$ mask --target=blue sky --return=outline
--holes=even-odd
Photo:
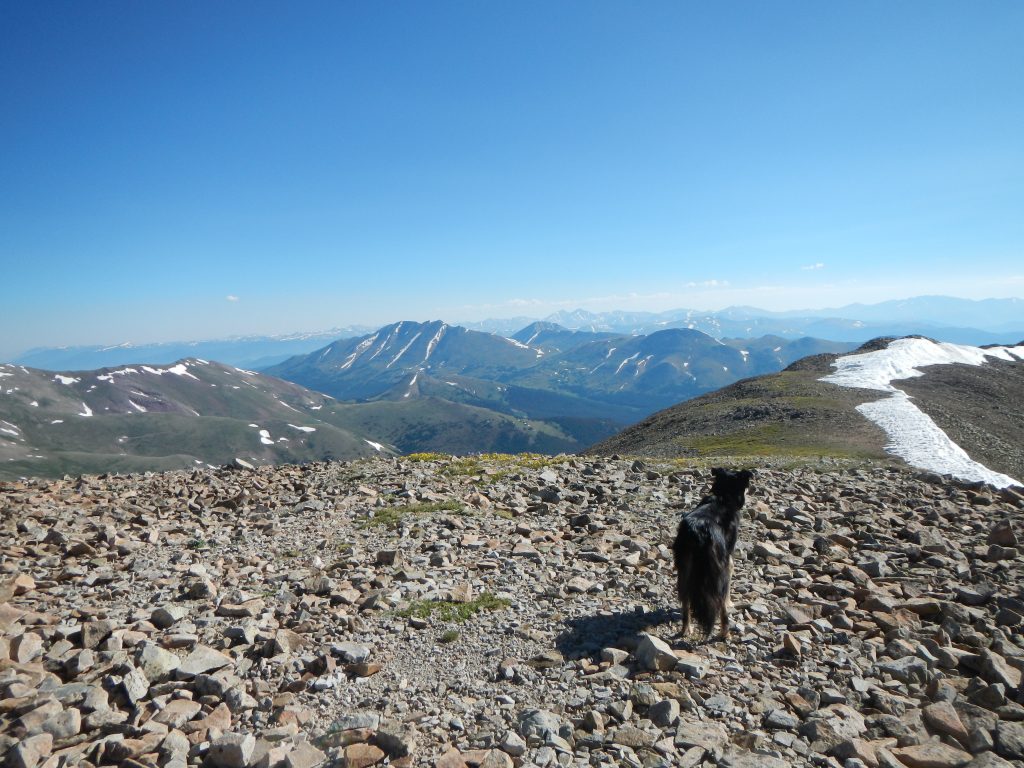
[[[1018,2],[588,2],[4,3],[0,13],[0,359],[38,345],[207,338],[435,318],[453,321],[524,315],[540,317],[558,309],[712,309],[743,303],[774,309],[830,306],[932,293],[978,298],[1024,295],[1024,4]]]

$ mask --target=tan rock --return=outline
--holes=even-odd
[[[894,747],[890,749],[891,753],[905,765],[909,768],[957,768],[970,762],[972,757],[969,753],[949,746],[939,741],[932,740],[919,745],[903,747]]]
[[[166,725],[170,728],[179,729],[186,723],[193,719],[201,710],[201,705],[197,702],[186,699],[174,699],[153,716],[152,720]]]
[[[386,754],[379,748],[373,745],[364,743],[358,743],[347,746],[344,750],[345,764],[347,768],[367,768],[382,761]]]
[[[13,660],[23,664],[31,662],[42,655],[43,645],[42,638],[37,634],[33,632],[27,632],[12,639],[10,643],[10,655]]]
[[[468,764],[458,749],[454,747],[450,747],[447,751],[442,754],[435,762],[435,768],[469,768]]]
[[[53,745],[53,736],[47,733],[43,733],[20,740],[8,753],[6,760],[7,768],[35,768],[51,753]]]
[[[16,596],[24,595],[36,589],[36,584],[33,578],[27,574],[19,574],[12,580],[13,594]]]
[[[956,710],[951,703],[943,701],[930,704],[923,709],[923,718],[927,726],[936,733],[950,736],[966,747],[969,743],[969,735]]]

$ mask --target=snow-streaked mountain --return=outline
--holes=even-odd
[[[136,365],[87,371],[54,372],[13,365],[0,365],[0,479],[33,476],[173,469],[224,464],[238,457],[254,465],[357,458],[380,453],[493,451],[558,453],[575,450],[615,432],[617,425],[598,419],[580,419],[553,403],[551,419],[531,419],[464,402],[431,396],[364,403],[345,403],[273,377],[197,359],[186,359],[169,366]]]
[[[370,442],[380,442],[377,435],[355,432],[333,416],[333,400],[288,382],[233,367],[192,358],[167,366],[140,365],[57,373],[13,365],[0,365],[0,474],[4,476],[178,468],[201,464],[222,464],[239,457],[254,464],[310,461],[329,457],[354,458],[376,453]]]
[[[499,335],[468,330],[439,321],[421,323],[404,320],[358,338],[337,341],[306,355],[298,356],[266,369],[268,373],[345,400],[358,400],[376,397],[420,374],[435,376],[460,375],[494,380],[505,373],[527,367],[544,355],[543,351]]]
[[[407,321],[390,325],[363,337],[336,343],[270,368],[267,372],[343,400],[406,400],[429,395],[529,418],[549,418],[561,415],[629,423],[655,410],[752,375],[777,370],[806,352],[847,351],[850,345],[810,340],[755,342],[755,352],[726,344],[696,330],[670,329],[643,336],[618,335],[596,332],[571,331],[551,323],[531,324],[509,338],[472,331],[440,322],[420,323]],[[795,344],[801,354],[787,352]]]

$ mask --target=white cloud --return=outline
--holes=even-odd
[[[713,279],[700,282],[688,282],[684,284],[684,287],[689,289],[698,288],[726,288],[730,286],[729,280],[722,280]]]
[[[232,302],[237,302],[239,301],[239,297],[235,295],[230,295],[230,294],[225,297],[227,301]]]
[[[801,270],[807,271],[824,269],[825,265],[824,263],[819,262],[801,267]]]

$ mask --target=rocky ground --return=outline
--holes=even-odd
[[[1023,497],[891,468],[829,465],[759,469],[742,529],[734,580],[734,631],[729,641],[678,639],[670,545],[679,512],[695,505],[708,485],[707,471],[676,464],[591,458],[438,460],[423,458],[10,483],[0,487],[0,754],[11,768],[70,765],[275,767],[362,766],[846,766],[1024,766]]]

